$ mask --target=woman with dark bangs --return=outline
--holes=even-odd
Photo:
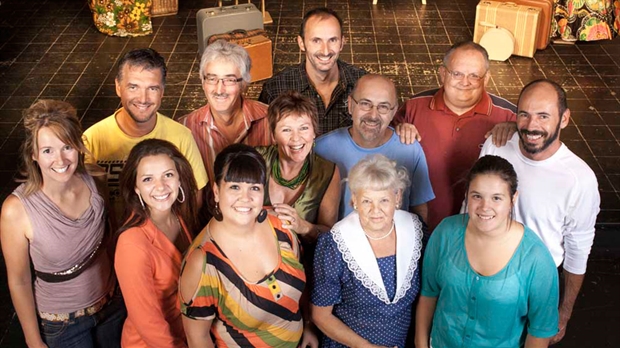
[[[184,325],[189,347],[228,347],[232,346],[255,347],[297,347],[304,331],[300,303],[305,284],[305,274],[300,259],[299,242],[294,233],[282,227],[282,223],[276,216],[270,215],[262,208],[266,176],[266,165],[261,155],[254,148],[241,144],[234,144],[224,149],[217,157],[214,164],[215,181],[209,202],[213,217],[193,243],[182,267],[179,294]],[[303,338],[312,338],[316,347],[316,337],[309,331]]]

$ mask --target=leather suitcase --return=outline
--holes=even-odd
[[[554,11],[554,0],[510,0],[517,4],[521,5],[541,8],[541,14],[539,17],[538,32],[537,37],[536,48],[540,50],[545,50],[550,42],[551,32],[551,24],[553,19]]]
[[[209,37],[213,35],[226,33],[234,30],[241,29],[247,30],[260,29],[264,29],[262,12],[252,3],[242,4],[238,4],[230,6],[221,6],[223,1],[219,1],[219,7],[201,9],[196,14],[197,24],[198,44],[199,48],[198,55],[201,56],[207,44]]]
[[[235,43],[245,48],[249,53],[251,60],[251,67],[250,72],[251,78],[251,82],[262,80],[272,77],[273,71],[272,48],[272,42],[267,36],[266,32],[261,29],[248,31],[242,30],[236,30],[229,33],[213,35],[208,39],[208,45],[220,39]]]
[[[509,30],[513,35],[515,39],[514,55],[522,56],[531,58],[535,54],[539,20],[541,8],[518,5],[514,3],[483,0],[476,6],[476,20],[474,32],[474,42],[479,43],[482,36],[489,28],[489,24]]]

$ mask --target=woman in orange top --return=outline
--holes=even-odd
[[[148,139],[137,144],[130,153],[120,177],[120,190],[127,208],[124,226],[120,229],[115,258],[115,267],[119,283],[126,303],[128,316],[123,328],[121,343],[123,347],[145,347],[172,348],[187,347],[180,311],[177,304],[177,289],[182,255],[191,243],[191,234],[195,231],[196,223],[191,212],[195,211],[196,193],[197,189],[191,166],[175,146],[166,141],[157,139]]]

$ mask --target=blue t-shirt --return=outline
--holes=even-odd
[[[349,128],[341,128],[317,138],[315,150],[317,154],[338,166],[342,179],[348,177],[348,173],[357,162],[367,156],[375,154],[381,154],[393,160],[397,161],[398,165],[403,166],[407,169],[411,183],[410,189],[403,192],[403,199],[401,209],[408,210],[410,206],[416,206],[427,202],[435,198],[430,182],[425,155],[419,142],[408,145],[401,143],[399,138],[390,126],[393,133],[390,139],[384,144],[378,147],[370,149],[360,147],[353,140],[349,132]],[[345,218],[352,210],[351,202],[351,193],[347,184],[342,193],[339,214],[339,219]]]
[[[479,275],[470,267],[465,247],[465,231],[469,217],[465,215],[456,215],[444,219],[433,232],[426,249],[424,258],[421,295],[428,297],[438,297],[432,324],[431,337],[431,346],[448,348],[455,347],[523,347],[527,334],[540,338],[550,338],[558,332],[558,304],[559,294],[557,270],[549,251],[533,231],[526,227],[521,241],[507,265],[495,275],[489,276]]]

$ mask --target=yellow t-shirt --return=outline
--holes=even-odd
[[[197,146],[189,129],[177,122],[157,112],[157,122],[155,128],[145,136],[139,137],[130,137],[121,130],[116,121],[116,114],[123,109],[119,109],[112,115],[93,125],[84,132],[85,144],[91,154],[86,156],[86,163],[94,163],[106,169],[110,203],[118,220],[122,218],[124,206],[119,188],[119,177],[131,149],[142,140],[154,138],[166,140],[174,144],[191,164],[198,189],[202,189],[207,183],[207,174]]]

